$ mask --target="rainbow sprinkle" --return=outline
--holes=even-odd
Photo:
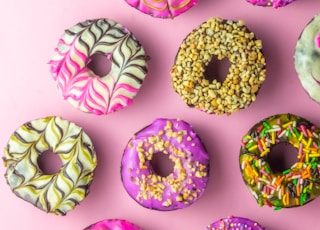
[[[240,156],[240,166],[244,180],[260,206],[266,205],[272,207],[276,210],[289,207],[301,206],[317,197],[320,193],[320,167],[319,163],[320,159],[320,150],[319,129],[305,119],[291,114],[278,114],[270,117],[257,124],[242,138]],[[297,160],[289,169],[285,169],[280,173],[274,173],[266,158],[272,147],[280,143],[288,143],[295,147],[298,151]]]

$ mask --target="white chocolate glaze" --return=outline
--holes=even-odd
[[[53,213],[59,215],[64,215],[71,210],[85,198],[89,192],[89,187],[93,179],[93,173],[97,163],[96,155],[91,141],[88,135],[78,126],[68,121],[58,117],[47,117],[26,123],[19,127],[11,136],[5,149],[3,158],[4,163],[7,168],[5,175],[7,182],[14,193],[19,197],[46,212]],[[46,151],[51,151],[57,154],[61,160],[62,166],[60,170],[56,174],[48,175],[44,174],[40,168],[37,161],[39,156]]]

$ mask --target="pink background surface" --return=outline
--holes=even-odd
[[[268,229],[320,229],[319,212],[320,198],[302,207],[275,211],[271,208],[258,206],[243,182],[239,169],[238,160],[241,138],[253,124],[270,115],[277,113],[293,113],[304,117],[320,126],[320,105],[312,101],[303,90],[294,69],[293,58],[296,42],[304,26],[320,10],[320,2],[316,0],[298,0],[287,7],[276,10],[252,6],[244,0],[200,0],[198,4],[187,12],[172,20],[157,19],[141,13],[128,5],[122,0],[71,0],[41,1],[37,0],[21,1],[16,0],[0,1],[2,29],[0,38],[1,50],[0,62],[1,70],[1,79],[0,102],[2,114],[0,121],[0,149],[4,148],[12,132],[24,122],[49,115],[57,115],[74,122],[83,127],[92,138],[98,155],[98,165],[89,196],[78,206],[63,217],[47,214],[18,198],[13,194],[6,183],[4,176],[0,176],[0,229],[82,229],[92,223],[104,218],[123,218],[135,223],[146,230],[183,229],[189,230],[204,229],[206,225],[222,217],[230,215],[244,216],[258,221]],[[49,72],[49,61],[63,31],[78,22],[99,17],[110,18],[128,27],[140,41],[150,57],[148,76],[132,105],[111,115],[103,116],[89,115],[75,109],[61,97]],[[171,87],[169,71],[180,43],[191,30],[211,16],[235,20],[243,19],[247,25],[263,42],[267,65],[267,78],[256,100],[249,108],[228,116],[210,115],[187,107]],[[146,209],[140,206],[128,196],[121,183],[120,176],[120,162],[123,150],[133,133],[153,121],[155,117],[181,118],[191,123],[207,147],[211,160],[211,169],[208,187],[203,197],[193,205],[185,209],[171,212],[161,212]],[[5,173],[5,167],[0,163],[0,175]]]

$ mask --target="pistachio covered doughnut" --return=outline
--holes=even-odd
[[[243,178],[248,187],[260,206],[266,205],[272,207],[276,210],[283,208],[295,207],[304,205],[319,196],[320,192],[320,150],[319,129],[306,119],[290,114],[279,114],[267,118],[254,125],[242,139],[240,154],[240,166]],[[282,143],[286,143],[291,145],[297,150],[297,160],[291,167],[278,171],[270,166],[269,155],[273,148]]]
[[[103,220],[93,224],[84,229],[85,230],[142,230],[142,229],[126,220],[120,219],[106,219],[108,220]]]
[[[130,104],[140,88],[147,73],[147,57],[143,48],[131,32],[126,28],[118,23],[108,19],[97,19],[95,20],[89,20],[79,23],[65,31],[61,38],[50,62],[52,75],[63,98],[67,100],[75,107],[85,112],[96,114],[98,115],[112,113]],[[109,59],[111,63],[111,69],[109,73],[101,77],[95,74],[88,66],[95,54],[103,55]]]
[[[251,3],[251,4],[260,6],[269,7],[277,8],[279,7],[283,7],[295,1],[296,0],[247,0],[247,2]]]
[[[208,181],[209,173],[209,158],[204,146],[198,136],[187,122],[177,119],[166,119],[162,118],[156,120],[151,124],[135,134],[126,147],[123,155],[121,167],[121,174],[123,185],[130,196],[141,205],[146,208],[164,211],[181,209],[191,205],[201,197],[205,190]],[[153,168],[151,161],[155,155],[161,153],[166,154],[174,164],[172,173],[167,176],[158,175]]]
[[[317,102],[320,103],[320,14],[317,14],[304,28],[296,45],[295,53],[294,57],[295,61],[295,68],[298,74],[301,83],[304,88],[310,97]]]
[[[230,217],[219,219],[221,220],[216,221],[208,226],[207,226],[206,230],[265,230],[265,228],[263,227],[258,223],[254,221],[247,218],[231,216],[228,216]]]
[[[95,151],[91,141],[89,137],[82,128],[73,123],[58,117],[52,116],[27,122],[21,126],[12,134],[4,151],[3,159],[5,167],[7,167],[5,175],[8,184],[13,192],[19,197],[46,212],[60,215],[64,215],[71,210],[89,194],[89,187],[93,179],[94,172],[97,162]],[[62,166],[57,173],[50,175],[44,174],[39,166],[37,161],[40,155],[47,151],[51,151],[56,154],[61,160]]]
[[[143,13],[148,14],[155,17],[162,18],[173,18],[185,12],[191,8],[193,6],[197,4],[198,0],[125,0],[129,5],[135,8]]]
[[[234,21],[217,18],[210,18],[189,34],[182,43],[179,49],[171,70],[172,84],[174,89],[181,97],[184,102],[188,105],[209,113],[220,114],[231,114],[231,113],[247,107],[255,100],[261,85],[265,79],[265,59],[262,52],[262,41],[256,39],[254,33],[249,31],[242,21]],[[215,73],[205,73],[206,69],[215,55],[219,61],[226,57],[230,62],[229,72],[225,80],[221,83],[216,80]],[[213,79],[212,81],[206,79]]]

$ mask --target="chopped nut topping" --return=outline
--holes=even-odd
[[[183,100],[188,105],[210,113],[221,114],[229,114],[249,106],[254,101],[261,85],[264,82],[266,73],[265,64],[265,59],[261,51],[262,47],[262,41],[256,39],[254,33],[249,31],[242,21],[237,22],[215,18],[211,18],[189,34],[181,45],[171,72],[173,87]],[[205,69],[209,64],[214,55],[219,60],[227,57],[231,63],[228,74],[224,82],[221,83],[214,79],[211,83],[204,76]]]

